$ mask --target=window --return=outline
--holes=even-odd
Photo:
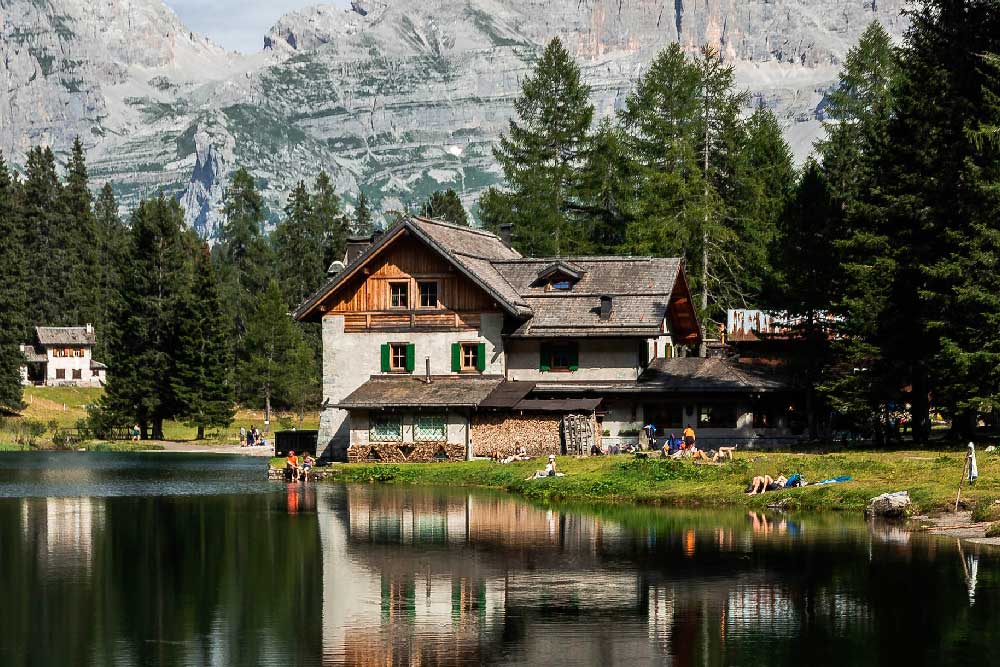
[[[60,380],[65,379],[65,369],[56,369],[55,374],[56,379]]]
[[[84,351],[82,348],[78,348],[74,350],[74,354],[73,356],[77,358],[83,358],[84,356]]]
[[[369,439],[373,442],[395,442],[402,441],[402,430],[401,417],[394,415],[378,415],[371,418]]]
[[[414,441],[421,442],[443,442],[447,441],[447,421],[444,415],[420,415],[416,417],[414,424]]]
[[[647,424],[654,424],[657,428],[657,434],[661,436],[668,435],[671,429],[676,430],[681,429],[685,426],[683,404],[665,404],[661,405],[644,405],[644,413]]]
[[[420,308],[438,308],[438,286],[437,282],[418,282],[420,302]]]
[[[566,279],[558,279],[550,283],[551,289],[556,290],[571,290],[571,282]]]
[[[470,342],[466,343],[455,343],[452,347],[452,372],[481,372],[485,371],[486,365],[486,348],[485,343],[475,342]]]
[[[560,372],[575,371],[579,369],[578,354],[578,345],[574,342],[554,342],[550,343],[543,343],[540,347],[540,370]]]
[[[406,309],[409,308],[409,284],[404,282],[395,282],[389,284],[390,294],[390,308]]]
[[[72,372],[72,378],[75,380],[81,380],[82,378],[82,369],[73,369]]]
[[[395,372],[413,372],[415,364],[415,345],[407,343],[389,343],[381,345],[381,364],[382,372],[386,373]]]
[[[702,428],[735,428],[737,425],[737,412],[735,404],[718,404],[714,405],[703,405],[699,407],[699,414],[698,425]]]

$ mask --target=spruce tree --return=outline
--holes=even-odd
[[[435,191],[423,205],[420,211],[421,216],[442,220],[457,225],[468,226],[469,222],[465,209],[457,193],[452,188],[445,191]]]
[[[600,253],[616,253],[625,242],[631,201],[634,194],[634,176],[631,169],[634,163],[627,158],[624,134],[609,118],[604,118],[590,139],[581,176],[580,199],[575,215],[581,227],[587,227],[591,250]]]
[[[321,171],[314,185],[311,201],[311,213],[312,221],[310,226],[316,236],[322,252],[320,264],[322,269],[312,277],[308,287],[310,294],[321,285],[325,278],[326,270],[334,260],[343,260],[350,224],[342,212],[340,200],[326,171]]]
[[[192,289],[181,297],[177,310],[177,342],[172,361],[175,369],[171,378],[172,390],[177,402],[177,414],[189,425],[197,427],[197,439],[204,439],[206,427],[225,427],[232,423],[235,414],[231,359],[226,326],[222,318],[223,311],[219,287],[208,246],[203,246],[196,254],[194,260]]]
[[[46,298],[36,299],[30,314],[31,324],[51,326],[80,324],[66,319],[66,311],[70,307],[65,298],[72,291],[70,266],[73,259],[65,236],[72,233],[62,212],[61,185],[57,176],[54,155],[49,148],[34,147],[28,151],[21,201],[21,219],[23,223],[26,264],[30,270],[33,284]]]
[[[494,155],[504,172],[504,185],[510,196],[503,199],[511,205],[518,249],[528,255],[558,255],[573,252],[586,237],[572,226],[570,212],[579,195],[579,172],[584,159],[594,110],[589,101],[590,88],[582,82],[579,68],[557,37],[548,44],[530,76],[525,79],[520,97],[514,103],[516,118],[510,121],[508,130],[494,148]],[[485,220],[495,220],[500,213],[487,208],[496,198],[490,197],[479,203]]]
[[[315,282],[325,275],[325,271],[322,240],[316,237],[311,228],[315,219],[312,210],[313,202],[304,182],[300,181],[294,188],[284,209],[284,217],[276,227],[271,236],[274,249],[276,278],[282,289],[282,293],[287,303],[295,304],[302,303],[313,291]]]
[[[100,289],[101,275],[100,236],[92,205],[86,161],[82,143],[78,137],[74,140],[70,160],[66,169],[65,184],[61,191],[61,201],[60,213],[65,216],[59,227],[59,238],[64,245],[61,256],[65,258],[61,270],[69,276],[68,290],[64,295],[64,322],[79,325],[91,323],[103,329],[104,322],[100,322]]]
[[[359,236],[370,236],[374,231],[374,221],[373,216],[368,199],[365,193],[361,191],[358,198],[353,225],[352,233]]]
[[[246,338],[247,355],[238,362],[238,373],[242,378],[240,385],[240,399],[242,403],[263,406],[268,420],[273,406],[298,407],[295,403],[304,393],[302,382],[314,383],[319,376],[315,355],[306,342],[302,331],[291,318],[277,282],[272,280],[262,295],[251,319]]]
[[[95,323],[98,327],[97,343],[94,349],[95,359],[102,360],[107,357],[108,347],[106,332],[112,317],[121,279],[121,268],[127,257],[128,231],[119,214],[118,205],[111,183],[106,183],[102,188],[93,210],[97,228],[96,239],[99,257],[98,264],[98,284],[95,300]]]
[[[17,181],[11,178],[2,155],[0,153],[0,413],[20,411],[22,403],[22,391],[20,369],[25,360],[19,346],[27,342],[26,311],[28,290],[25,256],[22,245],[22,231],[19,224]]]
[[[153,439],[163,439],[163,421],[180,413],[180,406],[174,388],[175,356],[179,348],[178,329],[180,308],[191,296],[191,263],[194,241],[185,228],[183,212],[178,202],[161,196],[141,203],[132,213],[128,252],[121,268],[121,286],[109,332],[108,384],[101,402],[101,410],[121,425],[137,420],[146,438],[147,427],[151,425]]]
[[[224,192],[223,209],[225,220],[220,236],[216,255],[219,259],[218,271],[223,287],[223,297],[234,340],[234,353],[238,358],[247,355],[244,339],[258,298],[270,280],[272,263],[269,254],[269,247],[263,235],[263,224],[266,218],[265,203],[248,171],[241,168],[234,175],[230,185]],[[237,388],[242,378],[236,377]]]

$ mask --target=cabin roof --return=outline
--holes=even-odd
[[[334,407],[345,409],[375,409],[395,407],[432,408],[453,407],[476,407],[494,391],[505,379],[500,376],[432,376],[429,384],[425,376],[413,375],[387,375],[372,377],[360,387]]]
[[[38,343],[44,347],[65,345],[82,346],[92,346],[96,344],[96,335],[93,328],[83,327],[45,327],[39,326],[35,328]]]
[[[671,393],[751,393],[781,391],[791,388],[789,381],[774,369],[740,363],[721,358],[708,358],[688,357],[684,358],[658,358],[652,361],[640,378],[639,384],[659,391]]]

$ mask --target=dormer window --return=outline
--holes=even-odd
[[[544,286],[548,290],[555,290],[566,291],[571,290],[576,283],[583,277],[583,269],[570,262],[561,260],[553,263],[547,266],[537,273],[536,285]]]

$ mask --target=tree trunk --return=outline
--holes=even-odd
[[[705,114],[704,118],[705,130],[703,160],[704,198],[703,204],[704,210],[702,237],[701,295],[701,314],[703,321],[706,316],[708,305],[708,277],[709,273],[708,230],[710,217],[709,210],[709,196],[710,192],[709,179],[709,149],[710,129],[709,125],[707,95],[706,93],[705,102]],[[703,357],[707,356],[707,347],[706,338],[708,333],[703,322],[702,331],[702,339],[698,356]]]
[[[152,439],[157,440],[165,440],[163,430],[163,417],[158,417],[153,419],[152,425],[153,431],[152,435]]]
[[[914,443],[924,443],[928,442],[930,435],[929,401],[928,397],[929,385],[926,369],[918,367],[915,372],[912,384],[911,404],[912,432]]]
[[[196,440],[204,440],[205,436],[205,429],[204,425],[200,424],[197,427]]]
[[[264,430],[265,434],[269,432],[269,428],[271,416],[271,401],[270,390],[267,390],[265,397],[265,409]]]

